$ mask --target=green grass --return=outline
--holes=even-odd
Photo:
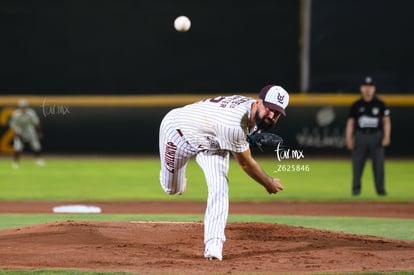
[[[414,219],[408,219],[365,218],[343,217],[312,217],[290,216],[243,215],[230,215],[228,222],[260,222],[284,224],[323,229],[358,234],[380,236],[390,238],[408,240],[414,240]],[[0,229],[59,221],[75,220],[90,221],[188,221],[203,221],[203,215],[147,215],[125,214],[86,214],[82,215],[62,214],[0,214]]]
[[[203,173],[194,161],[190,161],[187,169],[188,187],[184,196],[166,196],[159,185],[159,162],[157,158],[115,159],[96,158],[92,159],[75,158],[71,159],[46,158],[47,166],[43,168],[37,167],[31,159],[23,159],[20,170],[11,169],[10,159],[2,158],[0,162],[0,201],[32,200],[47,201],[85,201],[154,200],[178,200],[205,201],[207,194]],[[230,185],[230,200],[235,201],[369,201],[394,202],[414,202],[414,184],[412,184],[412,170],[414,166],[414,160],[387,160],[386,165],[386,183],[389,195],[385,198],[376,196],[373,186],[371,165],[368,161],[363,178],[363,188],[361,197],[355,198],[350,195],[351,167],[349,160],[319,160],[307,159],[300,161],[287,161],[279,162],[275,159],[257,159],[268,174],[280,178],[286,190],[277,195],[268,195],[263,188],[248,177],[232,159],[229,173]],[[343,217],[320,217],[237,215],[231,215],[228,222],[261,222],[286,224],[339,231],[350,233],[372,235],[405,240],[414,240],[414,219],[359,218]],[[52,214],[0,214],[0,229],[58,221],[73,220],[106,221],[156,220],[165,221],[202,221],[202,215],[133,215],[121,214],[117,215],[101,214],[62,215]],[[0,270],[0,274],[17,274],[34,275],[57,274],[61,275],[74,274],[129,274],[127,273],[108,273],[65,271],[67,270],[53,271],[44,270],[36,271],[4,271]],[[274,172],[282,165],[297,165],[309,165],[309,171],[287,172]],[[373,273],[376,274],[414,274],[411,272]]]
[[[23,159],[20,169],[16,170],[11,169],[10,160],[3,158],[0,162],[0,201],[29,200],[86,200],[90,201],[97,200],[181,200],[204,201],[207,193],[204,176],[201,170],[194,161],[190,161],[187,170],[188,186],[184,196],[176,197],[167,196],[162,190],[159,183],[159,162],[157,158],[117,159],[47,159],[47,166],[39,169],[30,158]],[[386,184],[389,196],[380,199],[374,192],[371,165],[368,161],[363,178],[363,188],[361,197],[353,198],[350,194],[351,186],[351,168],[349,160],[317,160],[285,161],[279,162],[275,159],[264,159],[257,159],[266,172],[272,176],[280,178],[285,190],[277,195],[268,195],[262,187],[249,178],[232,159],[229,172],[230,186],[230,200],[235,201],[271,201],[275,200],[296,201],[358,201],[362,200],[391,201],[414,201],[414,187],[411,170],[414,166],[414,160],[389,160],[386,164]],[[309,171],[287,172],[275,172],[280,165],[297,165],[309,165]]]

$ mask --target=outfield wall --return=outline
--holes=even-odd
[[[162,95],[148,96],[110,96],[106,97],[88,96],[25,96],[40,116],[44,134],[44,151],[48,153],[93,154],[153,154],[158,152],[158,129],[161,119],[170,109],[215,95],[179,95],[175,96],[167,95]],[[344,138],[344,132],[349,106],[359,95],[317,95],[293,94],[291,98],[291,103],[287,110],[288,116],[281,119],[274,130],[284,138],[289,148],[303,150],[305,155],[331,155],[344,156],[350,153],[345,149]],[[414,102],[414,96],[400,95],[383,95],[382,97],[391,108],[392,128],[392,144],[387,150],[387,154],[391,156],[414,156],[414,148],[408,143],[414,139],[414,135],[410,128],[411,122],[414,118],[413,110]],[[13,96],[2,96],[0,100],[0,149],[2,153],[11,153],[13,134],[7,126],[9,117],[19,97]]]

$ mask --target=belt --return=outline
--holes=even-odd
[[[365,134],[372,134],[377,133],[383,130],[376,128],[360,128],[362,129],[357,129],[357,133],[358,132]]]

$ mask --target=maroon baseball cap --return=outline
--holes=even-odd
[[[287,108],[289,101],[289,95],[287,91],[280,86],[274,85],[267,85],[260,91],[259,98],[263,100],[263,105],[268,108],[279,112],[285,116],[286,116],[285,108],[286,109]]]

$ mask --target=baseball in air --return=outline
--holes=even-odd
[[[189,18],[185,16],[178,16],[174,21],[174,28],[179,32],[185,32],[189,30],[191,26],[191,22]]]

